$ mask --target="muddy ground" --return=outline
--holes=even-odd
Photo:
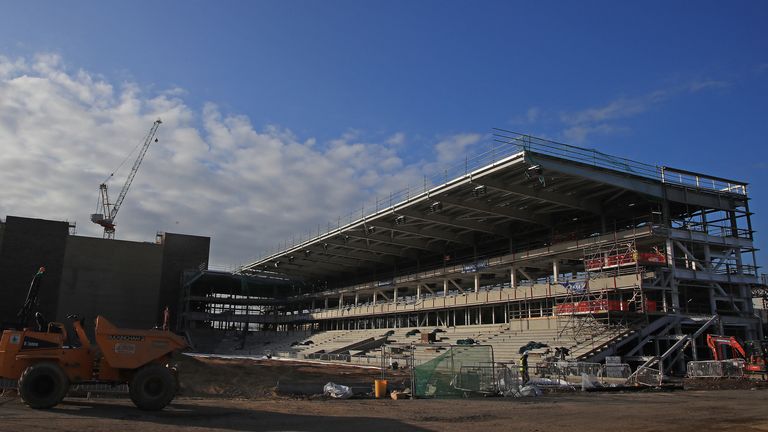
[[[547,431],[592,432],[604,430],[629,431],[768,431],[768,389],[743,383],[740,390],[692,390],[592,393],[552,393],[536,398],[484,398],[441,400],[419,400],[363,399],[334,400],[308,394],[321,392],[322,385],[329,380],[352,386],[361,396],[370,391],[372,380],[380,376],[380,370],[271,360],[265,361],[183,358],[181,362],[182,395],[163,411],[147,412],[136,409],[124,395],[96,396],[89,399],[70,397],[51,410],[30,410],[11,392],[0,397],[0,432],[53,431],[87,432],[92,431],[325,431],[334,432],[357,431]],[[386,378],[404,383],[407,373]]]

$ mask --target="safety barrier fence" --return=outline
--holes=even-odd
[[[463,392],[493,395],[498,394],[505,394],[510,392],[519,390],[519,374],[514,368],[502,363],[482,363],[478,364],[465,364],[461,366],[458,372],[454,377],[451,383],[455,389]]]
[[[574,381],[568,377],[574,377],[578,378],[587,375],[591,380],[603,383],[613,383],[614,380],[626,379],[630,376],[632,371],[630,365],[625,363],[617,364],[604,364],[585,362],[578,362],[558,361],[537,365],[535,372],[537,376],[555,379],[562,379],[568,381]]]
[[[604,380],[617,379],[622,379],[626,380],[631,374],[632,370],[629,364],[601,364],[601,369],[599,377]]]
[[[737,377],[743,377],[744,360],[740,359],[730,359],[719,361],[689,361],[687,364],[687,373],[690,378],[714,378]]]
[[[661,385],[663,377],[660,371],[657,369],[642,366],[638,368],[634,378],[636,384],[655,387]]]
[[[583,374],[594,377],[601,375],[601,364],[597,363],[579,362],[569,362],[561,361],[559,362],[551,362],[541,365],[536,365],[536,375],[544,377],[560,378],[564,377],[573,376],[579,377]]]

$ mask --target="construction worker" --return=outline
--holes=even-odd
[[[166,306],[163,312],[163,322],[162,329],[164,330],[168,330],[169,326],[170,314],[168,306]]]
[[[519,364],[519,369],[520,377],[522,381],[522,385],[527,384],[530,379],[528,369],[528,358],[529,352],[525,350],[520,359]]]

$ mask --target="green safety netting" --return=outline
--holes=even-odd
[[[486,345],[476,345],[472,346],[452,346],[443,353],[433,359],[414,368],[414,396],[419,397],[460,397],[469,392],[484,392],[490,389],[495,385],[494,376],[494,363],[492,346]]]

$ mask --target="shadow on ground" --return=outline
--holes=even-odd
[[[79,417],[87,417],[181,427],[189,426],[224,429],[236,431],[275,431],[282,430],[320,432],[331,431],[336,432],[376,430],[397,431],[429,431],[429,430],[396,420],[386,418],[309,415],[299,413],[289,414],[232,407],[209,406],[201,404],[175,403],[163,410],[152,412],[139,410],[132,406],[110,404],[105,402],[89,401],[64,401],[61,405],[49,411],[53,413]],[[137,423],[136,429],[142,430]]]

